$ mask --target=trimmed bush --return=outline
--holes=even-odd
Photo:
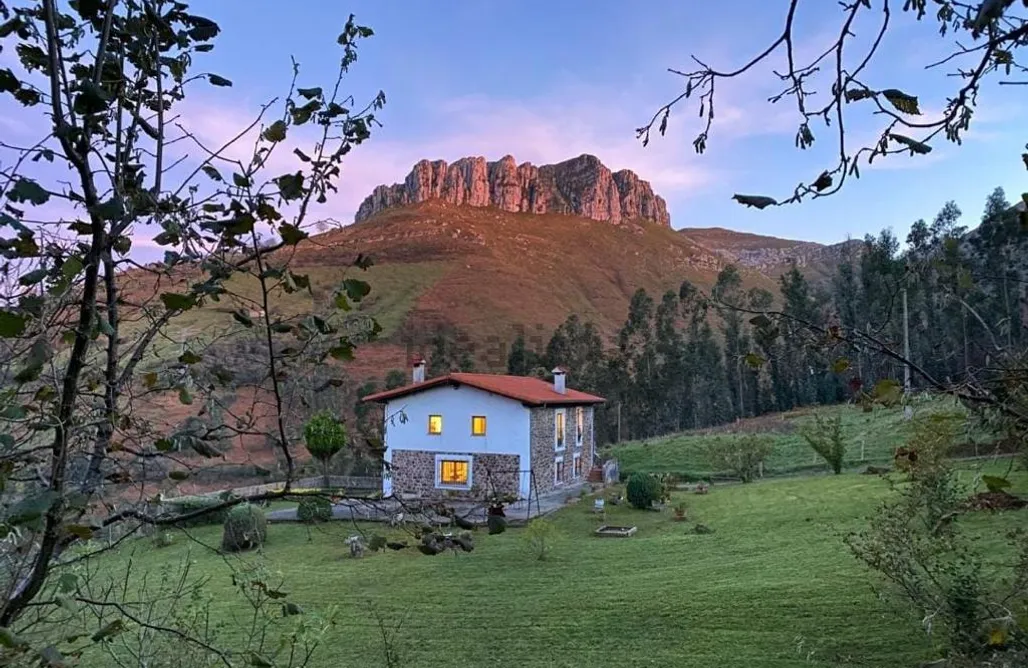
[[[165,510],[170,515],[183,515],[222,504],[226,500],[215,497],[188,496],[164,500]],[[208,512],[192,518],[175,523],[174,527],[183,528],[221,524],[226,520],[228,513],[228,508],[223,508],[217,511]]]
[[[222,544],[222,549],[230,552],[247,550],[260,546],[265,542],[267,534],[267,521],[263,512],[255,506],[245,503],[233,507],[229,512],[224,524]]]
[[[629,479],[626,488],[626,495],[630,504],[639,509],[650,509],[653,503],[661,499],[663,492],[661,481],[651,474],[635,473]]]
[[[310,496],[301,499],[297,509],[297,519],[302,522],[308,523],[325,522],[332,520],[332,505],[330,501],[323,496]]]

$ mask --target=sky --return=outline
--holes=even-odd
[[[300,64],[300,86],[331,85],[341,53],[334,40],[351,12],[376,35],[360,45],[360,56],[343,85],[360,102],[383,90],[388,101],[371,140],[353,152],[345,164],[339,193],[317,214],[348,224],[361,201],[376,184],[400,182],[419,158],[452,160],[474,154],[494,161],[507,154],[538,165],[592,153],[613,170],[632,168],[667,200],[673,227],[720,227],[829,244],[891,227],[902,239],[913,221],[931,217],[951,198],[964,210],[964,225],[977,224],[987,193],[1002,185],[1012,201],[1024,190],[1025,172],[1020,156],[1026,138],[1016,131],[1026,126],[1023,87],[988,85],[980,95],[981,109],[962,146],[939,141],[930,156],[894,156],[867,170],[835,196],[803,204],[762,210],[744,208],[730,199],[734,193],[787,196],[797,184],[834,165],[834,130],[815,125],[816,144],[806,152],[794,147],[798,115],[791,98],[772,105],[766,99],[782,87],[769,66],[756,68],[739,79],[719,83],[715,121],[705,154],[697,155],[691,145],[699,127],[698,106],[692,100],[672,114],[667,134],[644,148],[633,132],[662,104],[682,91],[683,81],[666,68],[689,69],[692,55],[720,69],[736,68],[775,39],[783,24],[787,0],[671,1],[549,0],[412,2],[408,0],[299,0],[289,4],[273,0],[195,3],[193,10],[214,19],[223,27],[213,52],[197,57],[195,70],[215,72],[234,81],[230,89],[197,82],[183,108],[182,122],[208,141],[223,140],[247,124],[261,104],[288,90],[292,57]],[[953,48],[931,20],[918,23],[894,7],[893,24],[864,81],[876,89],[899,88],[919,96],[925,114],[937,114],[959,84],[946,70],[924,71],[925,65]],[[838,3],[807,0],[797,19],[797,52],[801,59],[823,51],[836,37],[843,16]],[[854,103],[846,108],[849,141],[873,143],[884,120]],[[33,124],[22,109],[0,106],[0,132],[17,135]],[[869,21],[855,24],[855,45],[866,44],[876,27]]]

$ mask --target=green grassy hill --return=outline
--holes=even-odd
[[[767,415],[715,428],[693,431],[640,441],[625,442],[606,447],[601,454],[618,458],[622,474],[641,472],[672,473],[685,480],[729,475],[712,469],[705,451],[714,440],[738,434],[759,433],[773,441],[774,449],[765,466],[765,476],[810,471],[824,471],[828,468],[815,454],[801,435],[801,430],[814,421],[814,413],[841,417],[844,437],[847,444],[846,466],[850,468],[889,463],[896,448],[904,444],[909,435],[911,423],[905,419],[902,409],[877,407],[869,413],[854,405],[839,405],[827,407],[801,409],[785,413]],[[991,437],[968,426],[961,443],[957,444],[956,456],[983,456],[994,452]],[[945,399],[925,399],[915,405],[915,413],[926,413],[963,410],[956,403]]]

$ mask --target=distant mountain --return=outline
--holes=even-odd
[[[474,207],[493,207],[508,212],[567,214],[618,224],[634,220],[647,220],[670,228],[670,219],[664,199],[654,193],[650,185],[630,170],[611,172],[596,156],[584,155],[556,164],[537,167],[527,162],[519,165],[508,155],[495,162],[488,162],[482,157],[466,157],[449,164],[442,160],[418,162],[402,183],[378,186],[363,202],[355,217],[355,222],[360,222],[383,210],[435,199],[458,205]]]
[[[826,245],[813,242],[790,240],[713,227],[709,228],[682,228],[679,233],[704,248],[721,256],[725,261],[760,272],[771,278],[776,278],[788,270],[793,263],[812,280],[826,279],[833,273],[836,266],[851,252],[855,258],[859,253],[863,243],[859,240],[848,240],[837,244]]]

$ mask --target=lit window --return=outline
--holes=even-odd
[[[563,457],[557,457],[554,462],[554,479],[556,484],[558,484],[565,480],[565,466]]]
[[[486,416],[472,416],[472,435],[477,436],[484,436],[486,433]]]
[[[565,414],[564,410],[558,410],[555,415],[555,446],[558,451],[565,448]]]
[[[444,459],[439,461],[439,484],[451,486],[464,486],[468,485],[469,477],[469,461],[465,460],[452,460]]]
[[[440,435],[442,432],[442,415],[429,415],[428,428],[428,433],[432,435]]]
[[[576,479],[582,477],[582,462],[580,456],[576,455],[573,459],[573,468],[572,477]]]
[[[576,441],[579,446],[582,445],[584,438],[584,415],[585,413],[584,408],[580,407],[577,410]]]

